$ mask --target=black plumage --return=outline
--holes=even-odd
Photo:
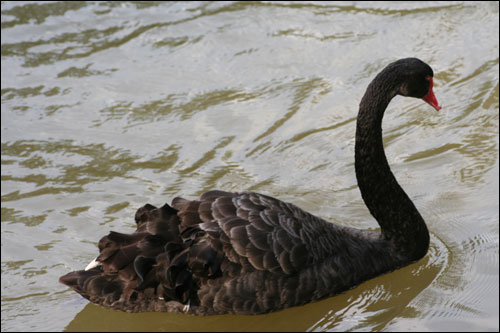
[[[429,235],[424,221],[412,202],[399,185],[391,172],[383,150],[381,122],[385,109],[392,98],[398,94],[421,98],[439,110],[432,88],[433,70],[419,59],[409,58],[389,64],[370,84],[360,104],[356,134],[355,165],[357,179],[364,201],[381,226],[382,232],[372,232],[329,223],[302,210],[296,206],[259,193],[211,191],[202,194],[198,200],[174,199],[171,204],[157,208],[148,204],[138,210],[135,216],[137,230],[131,234],[111,232],[99,241],[99,256],[85,270],[73,272],[61,277],[60,281],[91,301],[109,308],[131,312],[166,311],[203,315],[228,313],[251,314],[264,313],[303,304],[342,292],[365,280],[405,265],[424,256],[428,249]]]

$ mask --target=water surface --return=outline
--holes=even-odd
[[[2,95],[1,121],[2,177],[2,276],[1,291],[2,331],[110,331],[114,330],[161,331],[245,331],[276,330],[289,331],[400,330],[499,331],[498,249],[499,203],[498,131],[499,113],[499,2],[26,2],[2,2]],[[411,55],[430,63],[435,72],[435,93],[443,108],[439,113],[417,99],[395,98],[384,118],[384,143],[393,172],[421,212],[431,232],[431,249],[425,258],[409,266],[371,280],[343,294],[318,302],[265,315],[197,317],[165,313],[126,314],[95,306],[57,282],[60,275],[86,266],[97,254],[96,242],[110,231],[133,232],[135,211],[146,203],[160,205],[179,195],[190,199],[209,189],[258,191],[291,202],[329,221],[362,228],[378,228],[361,199],[354,175],[354,134],[358,103],[373,75],[393,61]]]

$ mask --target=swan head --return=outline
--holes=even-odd
[[[389,65],[388,68],[391,73],[396,75],[398,79],[398,90],[397,94],[404,96],[418,98],[422,99],[437,111],[441,109],[435,96],[433,90],[433,71],[431,67],[424,62],[416,58],[404,58],[406,59],[401,59]]]

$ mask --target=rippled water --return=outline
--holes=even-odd
[[[5,2],[1,2],[2,102],[1,116],[2,166],[2,278],[2,331],[213,330],[281,330],[285,331],[374,330],[498,330],[499,294],[499,210],[499,93],[499,2],[164,2]],[[414,55],[429,63],[435,71],[435,94],[444,108],[438,113],[419,100],[395,98],[384,120],[385,147],[393,172],[422,213],[432,234],[430,251],[424,259],[405,268],[371,280],[343,294],[311,304],[261,316],[235,316],[195,317],[165,313],[126,314],[94,306],[57,282],[60,275],[83,267],[97,255],[96,241],[111,230],[133,232],[135,210],[148,202],[159,205],[177,196],[192,198],[208,189],[255,190],[291,202],[330,221],[363,228],[377,228],[362,201],[355,180],[353,160],[355,122],[359,101],[370,79],[390,61]]]

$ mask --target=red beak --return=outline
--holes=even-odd
[[[429,76],[428,79],[430,83],[429,91],[422,99],[429,104],[438,111],[441,109],[441,106],[439,106],[438,102],[434,94],[433,89],[433,78]]]

